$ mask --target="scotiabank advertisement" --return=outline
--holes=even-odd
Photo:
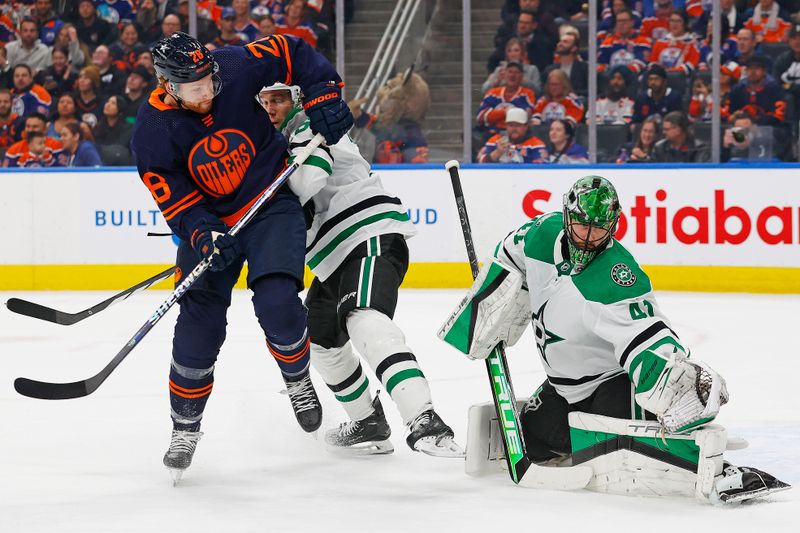
[[[578,177],[595,173],[611,179],[619,192],[624,214],[616,235],[644,265],[800,267],[800,181],[797,169],[769,167],[662,168],[629,166],[598,169],[529,167],[515,168],[471,165],[460,172],[478,255],[487,256],[500,239],[534,215],[560,209],[562,195]],[[89,172],[2,172],[0,178],[5,195],[0,200],[0,214],[4,227],[15,229],[6,233],[1,265],[78,264],[164,264],[174,261],[175,241],[168,237],[148,237],[146,233],[169,231],[151,196],[133,170]],[[385,187],[402,199],[419,234],[409,242],[412,263],[464,263],[464,245],[448,173],[442,168],[377,168]]]

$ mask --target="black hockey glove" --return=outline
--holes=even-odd
[[[331,81],[316,84],[310,87],[305,95],[304,109],[310,121],[310,126],[313,133],[323,134],[327,145],[332,145],[339,141],[350,129],[353,125],[353,116],[348,106],[341,98],[340,88],[338,83]]]
[[[228,227],[220,221],[208,221],[202,218],[199,224],[192,234],[190,243],[200,259],[211,257],[210,270],[215,271],[222,271],[241,255],[241,246],[237,238],[227,233]]]

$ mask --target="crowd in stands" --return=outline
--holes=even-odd
[[[498,14],[500,24],[495,35],[495,49],[487,63],[489,75],[482,88],[484,95],[477,109],[474,143],[479,163],[587,163],[588,123],[597,124],[598,162],[704,162],[710,159],[711,125],[714,108],[718,104],[723,128],[721,132],[721,161],[768,160],[796,161],[800,96],[800,0],[722,0],[720,66],[713,67],[711,0],[604,0],[599,3],[597,45],[597,73],[588,73],[588,3],[575,0],[505,0]],[[598,91],[594,117],[588,117],[588,78],[596,74]],[[721,99],[712,100],[712,71],[719,68]]]
[[[133,165],[129,144],[138,109],[157,84],[150,47],[158,39],[189,28],[189,1],[184,0],[0,0],[0,157],[3,167]],[[198,0],[197,21],[198,37],[211,49],[227,46],[241,46],[268,35],[285,34],[297,36],[330,56],[334,0]]]

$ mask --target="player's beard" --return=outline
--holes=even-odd
[[[193,112],[201,114],[205,114],[209,113],[212,107],[213,103],[213,99],[207,100],[209,101],[198,103],[191,103],[184,101],[181,102],[183,107]]]

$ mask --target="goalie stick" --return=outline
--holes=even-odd
[[[21,395],[41,399],[70,399],[88,396],[99,387],[169,310],[210,266],[211,255],[201,261],[174,290],[168,298],[163,302],[125,345],[99,373],[87,379],[69,383],[55,383],[43,382],[25,378],[17,378],[14,383],[15,390]],[[235,236],[255,215],[279,188],[325,139],[317,133],[305,148],[298,153],[294,160],[270,185],[258,198],[237,223],[227,233]]]
[[[136,293],[145,290],[151,286],[173,275],[177,267],[173,266],[103,301],[89,308],[76,313],[71,313],[52,308],[33,302],[16,298],[10,298],[6,303],[7,308],[15,313],[66,326],[72,325],[102,311],[118,302],[126,299]]]
[[[592,468],[583,466],[569,467],[544,467],[532,464],[527,455],[519,418],[516,408],[516,401],[509,373],[503,344],[499,343],[485,360],[491,386],[495,409],[501,425],[502,440],[509,474],[514,483],[527,487],[566,490],[583,489],[589,482],[593,473]],[[479,268],[459,174],[459,161],[451,160],[444,165],[450,176],[460,222],[473,279],[478,276]]]

